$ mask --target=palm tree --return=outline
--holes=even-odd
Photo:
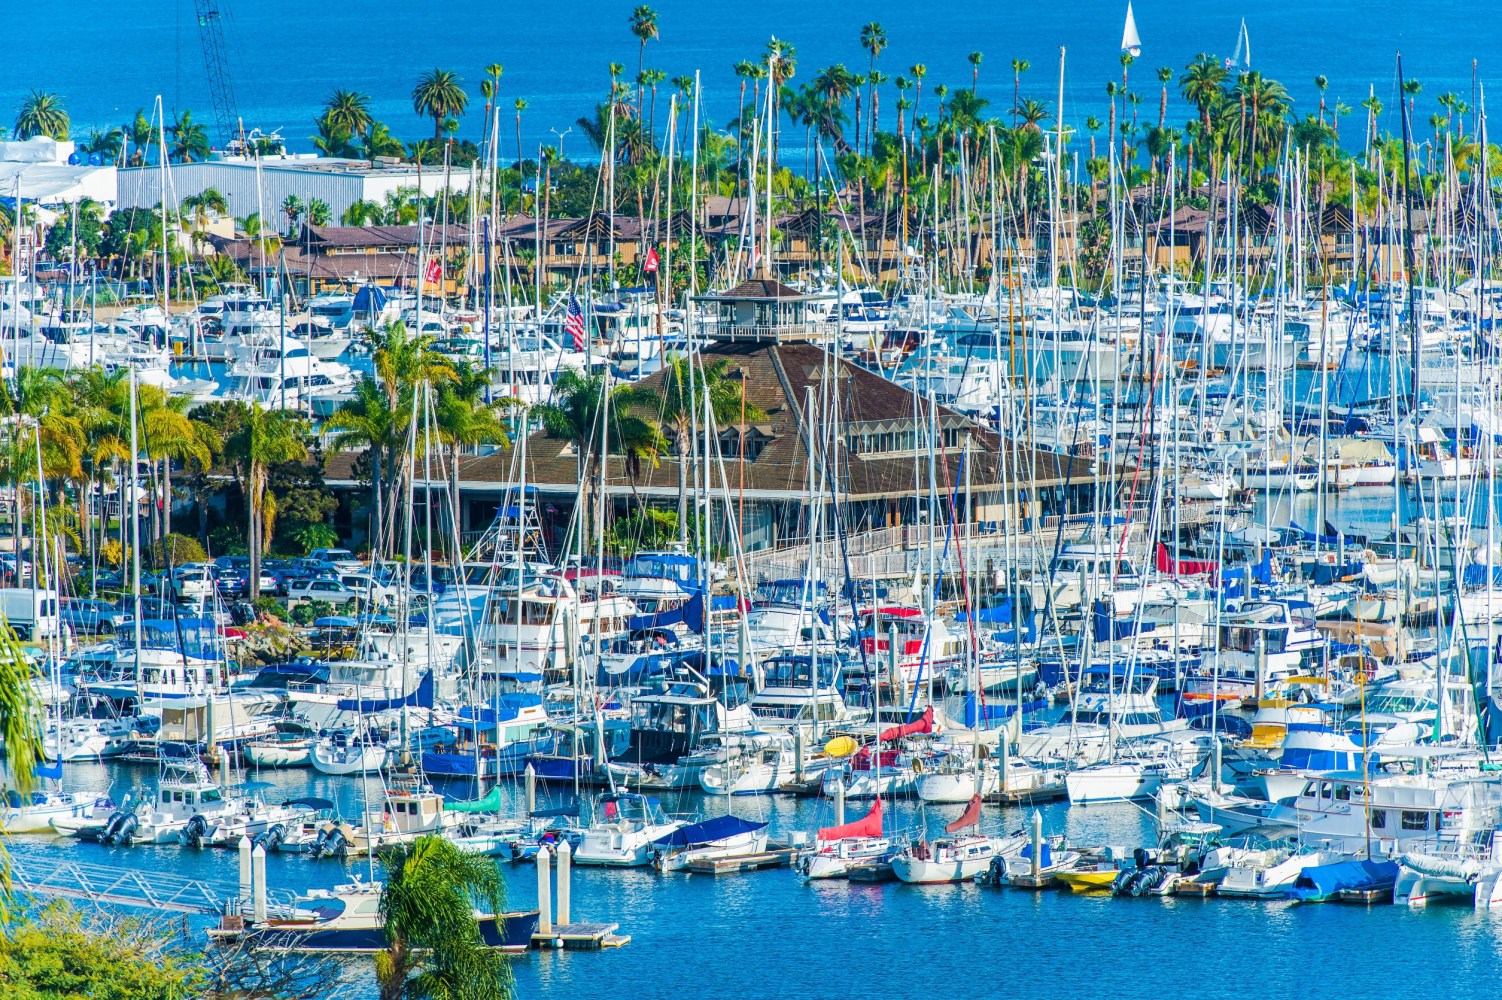
[[[161,507],[161,525],[157,537],[164,538],[171,533],[171,516],[172,494],[171,465],[173,460],[191,462],[205,469],[212,465],[215,454],[222,445],[212,428],[186,415],[193,398],[186,395],[170,395],[158,387],[143,384],[138,389],[138,410],[142,432],[141,439],[144,452],[151,459],[162,463],[162,477],[164,501]]]
[[[226,216],[229,210],[226,197],[217,188],[209,187],[197,194],[183,198],[180,204],[181,210],[192,219],[194,228],[201,233],[205,229],[211,216]]]
[[[602,372],[583,373],[567,368],[555,378],[551,400],[533,408],[549,438],[570,440],[575,446],[586,509],[591,509],[597,497],[598,479],[591,478],[599,446],[602,402],[606,399],[605,386],[606,374]],[[642,458],[654,458],[667,444],[656,425],[630,411],[652,407],[656,402],[656,394],[636,384],[618,384],[610,389],[608,396],[607,450],[624,453],[628,472],[634,479]]]
[[[1010,63],[1014,73],[1014,95],[1013,108],[1020,107],[1020,76],[1030,68],[1030,63],[1026,60],[1014,58]],[[1014,113],[1013,127],[1016,127],[1017,121]]]
[[[658,20],[660,15],[649,6],[640,5],[633,8],[628,20],[630,32],[639,41],[638,66],[638,74],[637,113],[641,116],[645,99],[645,90],[641,79],[644,66],[644,56],[647,41],[659,38]]]
[[[983,57],[982,51],[972,51],[967,57],[967,61],[972,65],[972,95],[976,94],[978,86],[978,76]]]
[[[298,221],[305,213],[306,207],[302,200],[295,195],[289,194],[281,204],[281,210],[288,220],[288,235],[295,234]]]
[[[16,138],[24,140],[37,136],[46,136],[61,141],[69,138],[70,119],[60,94],[33,89],[18,108],[14,129]]]
[[[185,163],[207,160],[210,151],[210,144],[206,127],[202,124],[193,121],[191,111],[185,109],[167,130],[172,142],[169,154],[170,158]]]
[[[515,397],[502,397],[494,403],[487,403],[484,398],[489,385],[489,373],[482,368],[465,366],[459,369],[454,380],[442,387],[434,407],[439,439],[450,447],[451,490],[454,524],[460,524],[460,461],[463,450],[480,444],[509,444],[510,436],[500,414],[518,405]]]
[[[360,149],[362,157],[374,164],[378,157],[402,157],[406,151],[402,142],[391,134],[388,127],[381,121],[373,121]]]
[[[150,121],[146,116],[143,109],[138,109],[132,121],[123,129],[132,147],[132,151],[129,162],[138,166],[144,164],[147,150],[154,141],[155,131]]]
[[[1180,90],[1185,99],[1195,105],[1198,111],[1203,133],[1208,136],[1211,129],[1211,113],[1224,96],[1223,85],[1229,74],[1220,62],[1211,56],[1202,53],[1197,55],[1179,79]]]
[[[1090,149],[1089,160],[1095,160],[1097,155],[1096,144],[1096,133],[1102,128],[1102,124],[1095,116],[1087,116],[1086,123],[1086,128],[1090,135]]]
[[[1402,91],[1408,98],[1410,119],[1414,116],[1416,97],[1423,90],[1423,85],[1418,79],[1408,79],[1403,82]]]
[[[1173,81],[1174,73],[1171,67],[1164,66],[1158,69],[1155,74],[1161,86],[1158,125],[1158,129],[1162,130],[1165,126],[1168,97],[1168,85]]]
[[[912,80],[914,92],[913,109],[913,120],[915,124],[918,116],[918,106],[921,99],[921,94],[923,86],[923,81],[927,71],[925,64],[914,64],[909,70]]]
[[[879,22],[869,22],[860,30],[860,45],[868,54],[868,71],[866,75],[869,84],[868,105],[872,108],[871,121],[867,130],[867,148],[869,148],[870,138],[875,128],[875,64],[881,53],[889,44],[885,30]],[[861,136],[857,129],[856,146],[861,146]]]
[[[1328,79],[1324,74],[1319,74],[1314,77],[1314,83],[1320,95],[1320,102],[1318,122],[1323,127],[1326,108],[1326,98],[1325,96],[1328,85]]]
[[[246,496],[248,537],[250,599],[253,603],[259,596],[260,559],[269,542],[270,528],[268,513],[274,516],[276,499],[267,490],[267,468],[272,465],[306,459],[308,452],[303,440],[301,418],[289,411],[264,409],[255,405],[241,404],[243,421],[239,429],[225,444],[225,455],[231,460]]]
[[[324,423],[324,429],[335,433],[332,446],[340,451],[366,447],[370,468],[372,492],[372,551],[379,551],[384,521],[383,499],[387,475],[396,452],[403,445],[406,414],[398,415],[391,405],[381,384],[369,375],[365,375],[357,382],[352,396],[342,402]]]
[[[350,204],[341,217],[341,223],[346,226],[364,226],[377,224],[382,216],[382,208],[378,203],[368,200],[361,199]]]
[[[436,68],[420,77],[411,94],[414,111],[421,116],[431,117],[434,122],[434,142],[442,139],[445,119],[461,116],[467,106],[468,96],[462,86],[460,78],[452,71]]]
[[[363,92],[335,89],[326,100],[321,118],[325,120],[333,127],[351,136],[362,137],[375,122],[369,110],[369,98]]]
[[[658,86],[668,78],[666,72],[659,69],[647,69],[640,74],[638,82],[642,85],[650,89],[650,102],[647,119],[649,136],[655,136],[655,103]]]
[[[497,915],[504,910],[504,883],[492,858],[463,852],[440,836],[424,836],[409,844],[396,844],[381,851],[380,859],[387,873],[379,904],[388,946],[376,954],[376,971],[380,1000],[411,998],[464,998],[468,1000],[510,1000],[514,995],[514,982],[508,959],[485,946],[474,914],[477,907]]]
[[[745,431],[744,425],[765,419],[764,412],[744,400],[744,380],[729,375],[730,359],[722,358],[707,362],[700,356],[679,356],[671,358],[663,374],[657,416],[672,429],[678,476],[678,517],[680,542],[687,543],[687,493],[686,472],[693,426],[704,418],[706,396],[716,427],[739,426],[741,434]]]
[[[310,225],[320,227],[329,225],[332,220],[332,212],[328,203],[318,198],[311,198],[306,205],[306,217]]]
[[[483,128],[485,136],[489,139],[491,135],[491,112],[493,107],[498,107],[497,97],[499,92],[499,83],[503,73],[503,65],[498,63],[492,63],[484,68],[485,77],[480,85],[482,95],[485,99]]]
[[[109,128],[103,131],[92,129],[87,140],[80,145],[80,151],[92,154],[98,154],[108,162],[115,163],[120,159],[124,143],[124,133],[118,128]]]

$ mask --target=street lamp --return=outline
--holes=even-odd
[[[556,146],[556,150],[559,162],[563,162],[562,149],[562,143],[564,138],[573,131],[571,127],[560,133],[555,129],[548,130],[557,138]]]

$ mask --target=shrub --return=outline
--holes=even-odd
[[[177,566],[187,563],[207,561],[208,557],[206,551],[197,539],[174,532],[159,540],[153,547],[152,556],[158,566],[170,565]]]

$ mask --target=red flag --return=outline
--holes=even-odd
[[[976,826],[979,822],[982,804],[982,797],[978,794],[973,796],[963,815],[955,821],[948,824],[945,828],[946,832],[952,834],[969,827]]]
[[[442,266],[440,261],[436,257],[429,260],[426,267],[424,277],[425,282],[429,284],[435,284],[440,283],[442,276]]]
[[[659,259],[655,248],[649,247],[646,253],[643,265],[643,272],[646,274],[656,274],[659,266]]]

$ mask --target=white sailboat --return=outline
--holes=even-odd
[[[1131,3],[1129,2],[1127,10],[1121,46],[1121,51],[1135,59],[1141,55],[1142,47],[1135,20]]]

